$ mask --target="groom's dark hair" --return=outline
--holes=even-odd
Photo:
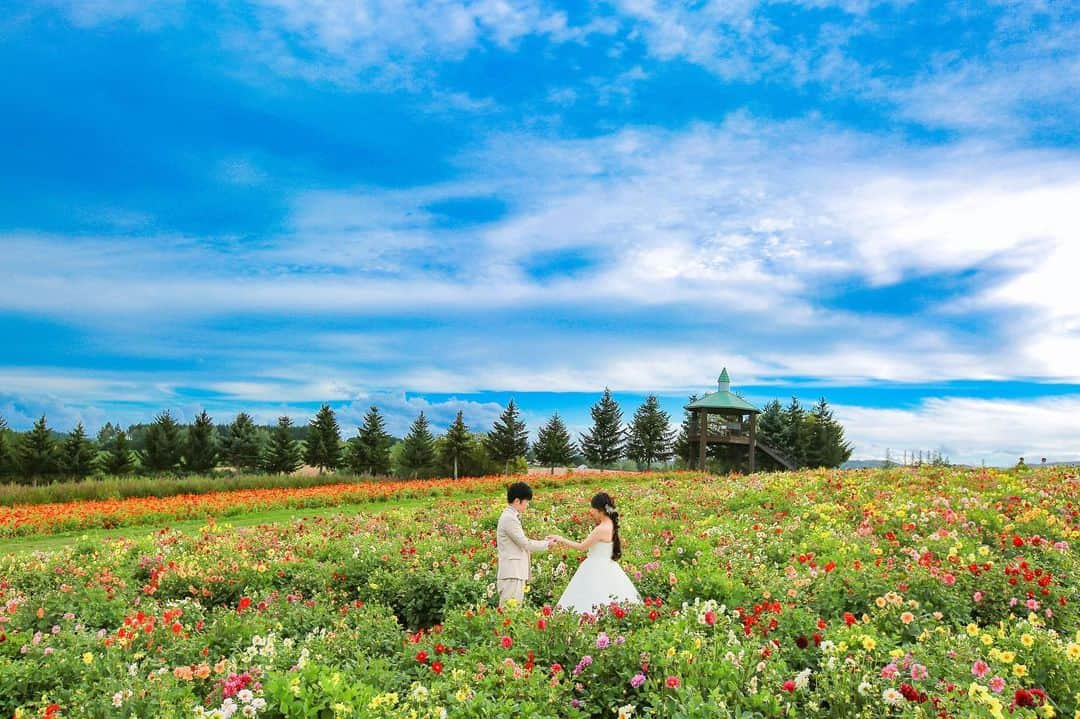
[[[527,500],[532,500],[533,496],[533,492],[531,488],[527,483],[519,481],[511,484],[507,490],[507,500],[508,504],[512,504],[516,499]]]

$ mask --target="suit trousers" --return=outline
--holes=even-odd
[[[512,598],[520,604],[524,598],[524,589],[526,581],[522,579],[501,579],[497,581],[497,587],[500,599],[500,607]]]

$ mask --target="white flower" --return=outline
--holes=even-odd
[[[123,703],[124,696],[122,691],[117,691],[112,698],[112,705],[115,707],[121,707]]]
[[[807,668],[797,674],[794,680],[797,689],[804,689],[808,686],[811,673],[811,669]]]
[[[258,697],[251,702],[251,706],[255,709],[259,711],[263,710],[267,705],[265,699]]]
[[[858,693],[862,696],[868,696],[873,687],[869,682],[863,680],[858,686]]]
[[[882,698],[885,703],[891,705],[898,705],[903,700],[903,696],[900,692],[893,688],[888,688],[883,691]]]
[[[242,715],[249,718],[257,716],[257,711],[251,704],[245,705],[241,711]]]
[[[630,719],[634,715],[635,709],[634,705],[627,704],[621,707],[617,711],[618,719]]]
[[[252,691],[248,689],[241,689],[237,694],[237,699],[241,702],[246,704],[251,702],[254,696]]]

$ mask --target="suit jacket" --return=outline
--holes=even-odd
[[[498,579],[519,579],[527,581],[531,578],[531,570],[530,553],[548,550],[547,542],[529,539],[524,533],[518,513],[508,505],[499,518],[497,527]]]

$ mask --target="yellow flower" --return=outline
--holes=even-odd
[[[1007,650],[1000,652],[1000,660],[1005,663],[1012,663],[1015,658],[1015,652]]]
[[[84,664],[89,665],[93,663],[94,659],[93,654],[89,652],[85,652],[82,656],[82,660]]]
[[[1020,640],[1022,644],[1026,647],[1031,647],[1034,643],[1034,637],[1031,635],[1026,633],[1021,636]]]
[[[875,603],[878,608],[884,608],[886,605],[886,600],[880,596],[875,599]]]
[[[871,637],[867,636],[863,636],[861,643],[863,647],[866,651],[873,651],[876,646],[876,641]]]
[[[979,634],[979,626],[973,623],[969,623],[965,629],[967,634],[973,637]]]
[[[672,646],[666,650],[666,654],[668,658],[673,658],[676,654],[676,649]]]
[[[889,651],[889,656],[894,659],[902,658],[905,652],[901,649],[895,648]]]
[[[989,634],[982,634],[980,639],[983,644],[987,646],[993,644],[993,637]]]
[[[701,638],[699,637],[695,637],[694,640],[695,647],[699,649],[701,648],[703,643]]]
[[[455,695],[456,700],[460,703],[464,703],[473,697],[473,690],[468,686],[464,686],[457,691]]]
[[[1080,644],[1074,643],[1069,643],[1066,648],[1066,654],[1067,658],[1073,661],[1080,661]]]
[[[1037,710],[1042,716],[1048,719],[1055,717],[1056,713],[1052,705],[1048,704],[1042,704]]]
[[[837,644],[837,649],[839,652],[843,652],[847,650],[848,646],[847,642],[846,641],[842,641]]]
[[[1018,677],[1024,677],[1028,675],[1028,671],[1026,665],[1020,664],[1015,664],[1012,670],[1013,674]]]
[[[987,702],[991,716],[995,719],[1004,719],[1003,708],[1002,702],[996,698],[991,697]]]

